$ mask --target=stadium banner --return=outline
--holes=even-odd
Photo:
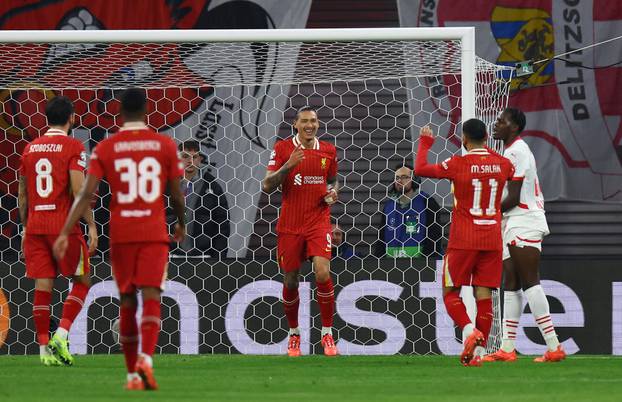
[[[509,105],[520,108],[526,113],[527,125],[522,135],[529,144],[537,160],[541,186],[546,200],[622,201],[622,110],[619,106],[619,85],[614,84],[622,81],[622,68],[619,64],[622,44],[619,40],[602,46],[568,55],[563,59],[537,64],[533,75],[513,79]],[[618,36],[622,17],[622,6],[603,0],[574,1],[535,0],[527,2],[520,0],[480,0],[469,2],[458,2],[447,0],[398,0],[400,25],[404,27],[433,27],[476,26],[476,55],[491,62],[511,66],[520,61],[539,61]],[[444,135],[451,139],[453,134],[447,131],[450,125],[440,125]],[[443,122],[448,117],[438,115],[432,118]],[[459,143],[452,141],[457,152]]]
[[[293,76],[297,59],[297,51],[279,52],[279,44],[249,43],[227,58],[208,58],[212,49],[208,44],[189,52],[182,46],[173,45],[160,59],[146,58],[141,51],[129,57],[127,66],[105,61],[100,68],[101,89],[78,89],[61,91],[76,102],[77,125],[72,134],[85,143],[88,151],[109,133],[118,129],[119,91],[108,88],[109,83],[124,78],[124,86],[145,85],[151,88],[148,93],[150,100],[148,122],[150,126],[181,141],[192,139],[199,141],[206,163],[201,167],[213,175],[227,198],[231,234],[228,240],[228,257],[246,257],[247,246],[255,221],[261,181],[289,99],[289,85],[270,85],[271,78],[277,74],[282,77]],[[121,29],[261,29],[302,28],[306,26],[312,0],[289,2],[285,8],[281,0],[201,0],[133,2],[118,0],[99,2],[84,0],[49,1],[27,0],[0,4],[0,30],[31,29],[92,30]],[[44,103],[40,101],[57,95],[60,91],[50,85],[59,71],[76,69],[82,63],[92,63],[83,56],[89,45],[79,44],[49,45],[46,53],[34,53],[32,66],[15,70],[15,88],[20,88],[20,83],[28,83],[39,89],[26,91],[9,88],[0,89],[0,130],[6,133],[7,139],[0,142],[0,154],[13,156],[7,160],[8,169],[0,169],[0,202],[3,208],[0,215],[7,223],[2,225],[1,246],[17,233],[17,210],[16,206],[18,157],[26,143],[45,132]],[[188,88],[169,88],[172,77],[167,75],[171,65],[178,65],[188,83]],[[258,83],[251,86],[218,86],[223,82],[230,83],[236,81]],[[101,207],[96,213],[96,220],[103,223],[108,220],[107,212]],[[191,222],[187,230],[193,235],[202,231]],[[108,238],[102,237],[102,248],[107,249]],[[106,197],[107,189],[100,191]]]
[[[281,307],[282,275],[274,262],[245,262],[192,264],[184,261],[170,263],[169,276],[163,296],[162,331],[159,340],[159,352],[185,354],[208,353],[284,354],[287,346],[287,324]],[[335,282],[336,304],[335,324],[337,344],[341,354],[459,354],[462,348],[456,337],[457,333],[443,306],[440,282],[442,269],[440,260],[435,270],[418,260],[400,259],[388,260],[366,259],[362,261],[336,261],[331,268],[340,281]],[[543,260],[541,269],[542,284],[549,298],[553,322],[567,353],[622,355],[622,271],[618,270],[619,260],[597,260]],[[119,350],[113,325],[119,316],[118,295],[107,263],[94,264],[93,285],[82,311],[74,323],[70,335],[72,353],[111,353]],[[33,354],[39,352],[35,340],[31,300],[33,281],[25,278],[22,263],[0,266],[0,285],[7,302],[1,305],[0,338],[7,337],[0,347],[0,354]],[[303,354],[321,353],[320,338],[321,321],[314,297],[315,287],[308,265],[300,285],[300,319]],[[541,354],[545,349],[545,345],[530,313],[525,311],[520,320],[517,350],[524,354]],[[69,283],[64,279],[58,279],[51,314],[58,320],[62,306],[59,300],[67,294]]]

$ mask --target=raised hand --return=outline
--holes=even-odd
[[[304,152],[300,143],[294,150],[286,163],[287,168],[290,170],[297,166],[304,158]]]
[[[424,125],[420,130],[420,137],[429,137],[433,139],[434,139],[435,136],[431,128],[427,125]]]
[[[431,126],[425,125],[419,130],[419,136],[422,137],[429,137],[433,139],[434,139],[434,133],[430,127]]]

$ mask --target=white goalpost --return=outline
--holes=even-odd
[[[275,227],[281,194],[262,194],[260,185],[275,140],[290,137],[295,110],[304,105],[316,107],[321,123],[320,138],[335,144],[338,151],[341,200],[332,210],[333,219],[344,231],[354,253],[332,259],[336,290],[336,337],[342,354],[457,353],[462,348],[442,303],[439,262],[446,240],[453,199],[448,183],[423,179],[418,191],[428,194],[440,207],[429,221],[416,217],[425,243],[418,255],[402,259],[389,256],[381,239],[384,208],[397,164],[412,163],[420,127],[429,123],[440,136],[431,152],[440,161],[460,151],[460,122],[477,116],[491,128],[498,113],[507,106],[511,71],[476,57],[474,27],[443,28],[309,29],[257,30],[0,31],[0,127],[6,134],[8,168],[14,170],[24,144],[45,132],[44,100],[63,94],[74,100],[77,119],[72,135],[83,141],[88,152],[121,124],[117,101],[122,89],[133,86],[145,87],[149,101],[148,124],[180,142],[196,141],[204,158],[197,183],[186,198],[189,239],[173,248],[159,349],[163,353],[280,353],[286,349],[286,327],[279,300],[281,275],[275,261]],[[105,184],[100,188],[96,214],[102,246],[92,261],[94,289],[70,339],[75,353],[109,353],[118,349],[111,326],[119,311],[108,263],[107,204],[110,193]],[[33,285],[23,278],[23,265],[16,259],[20,238],[15,230],[1,259],[0,284],[7,296],[12,325],[0,350],[13,355],[37,351],[29,311]],[[312,276],[306,273],[301,284],[301,323],[304,353],[312,353],[319,341],[319,314],[315,307]],[[488,349],[495,350],[500,342],[499,295],[495,295],[495,319]],[[61,279],[63,292],[55,292],[53,314],[57,316],[69,283]],[[16,182],[7,183],[8,196],[16,198]]]

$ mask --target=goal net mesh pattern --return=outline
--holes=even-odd
[[[118,113],[120,92],[130,86],[145,87],[149,101],[148,125],[180,141],[198,140],[202,157],[198,179],[192,188],[185,187],[189,236],[184,243],[171,247],[173,256],[165,300],[160,352],[279,353],[285,349],[286,325],[279,299],[278,283],[283,279],[275,263],[275,228],[281,193],[263,194],[260,186],[275,140],[291,137],[295,111],[304,104],[316,107],[321,124],[318,137],[337,146],[339,162],[340,200],[332,209],[333,221],[342,229],[353,253],[345,255],[338,246],[333,264],[337,299],[335,333],[341,353],[455,353],[459,344],[440,300],[440,259],[445,248],[453,199],[449,182],[423,179],[418,190],[435,202],[429,222],[417,216],[411,234],[424,232],[425,244],[414,258],[400,245],[387,248],[382,224],[394,225],[382,217],[385,202],[391,199],[396,165],[412,164],[420,127],[428,123],[439,136],[429,157],[438,162],[460,152],[461,102],[475,101],[476,115],[490,127],[509,99],[509,69],[475,58],[476,99],[461,98],[461,44],[456,40],[329,42],[257,42],[250,43],[108,43],[2,44],[0,66],[0,123],[4,166],[0,178],[4,223],[2,227],[2,264],[7,267],[0,280],[7,302],[0,315],[10,322],[10,330],[0,331],[0,350],[10,354],[37,352],[31,314],[32,282],[24,277],[23,265],[18,259],[21,239],[17,214],[17,172],[19,157],[26,143],[46,133],[45,99],[64,94],[75,102],[76,124],[72,134],[83,142],[88,152],[122,124]],[[94,211],[100,233],[100,248],[92,259],[94,289],[71,337],[76,353],[108,353],[118,350],[113,324],[119,312],[108,264],[108,186],[103,182]],[[302,269],[301,316],[308,321],[307,353],[319,345],[319,321],[311,269],[307,265]],[[52,312],[57,321],[69,282],[59,278]],[[249,286],[260,290],[237,310],[231,306]],[[493,327],[489,347],[494,348],[500,339],[498,321]],[[197,296],[189,305],[179,302],[185,288]],[[498,296],[494,311],[499,318]]]

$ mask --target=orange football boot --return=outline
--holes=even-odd
[[[534,358],[534,362],[540,363],[549,362],[558,362],[563,360],[566,358],[566,354],[561,345],[559,345],[555,351],[551,351],[547,350],[542,357]]]
[[[146,390],[157,390],[158,386],[154,376],[152,367],[148,364],[145,358],[141,355],[138,359],[136,365],[136,370],[138,374],[141,378],[143,383]]]
[[[329,356],[334,356],[338,355],[338,351],[333,338],[331,334],[327,334],[322,337],[321,343],[324,349],[324,355]]]
[[[482,365],[482,358],[479,356],[474,356],[470,361],[467,366],[472,367],[481,367]]]
[[[468,366],[470,362],[473,358],[474,351],[477,346],[483,346],[485,342],[482,332],[475,328],[469,336],[464,343],[464,348],[460,358],[461,363],[465,366]]]
[[[125,386],[126,391],[127,390],[144,390],[145,388],[144,384],[141,378],[139,377],[135,377],[130,380],[128,380]]]
[[[289,336],[288,347],[287,352],[289,357],[296,357],[301,356],[300,343],[300,336],[298,335],[291,335]]]
[[[499,361],[506,362],[513,362],[517,360],[516,350],[512,350],[511,352],[506,352],[500,349],[495,352],[487,355],[481,360],[484,362],[495,362]]]

